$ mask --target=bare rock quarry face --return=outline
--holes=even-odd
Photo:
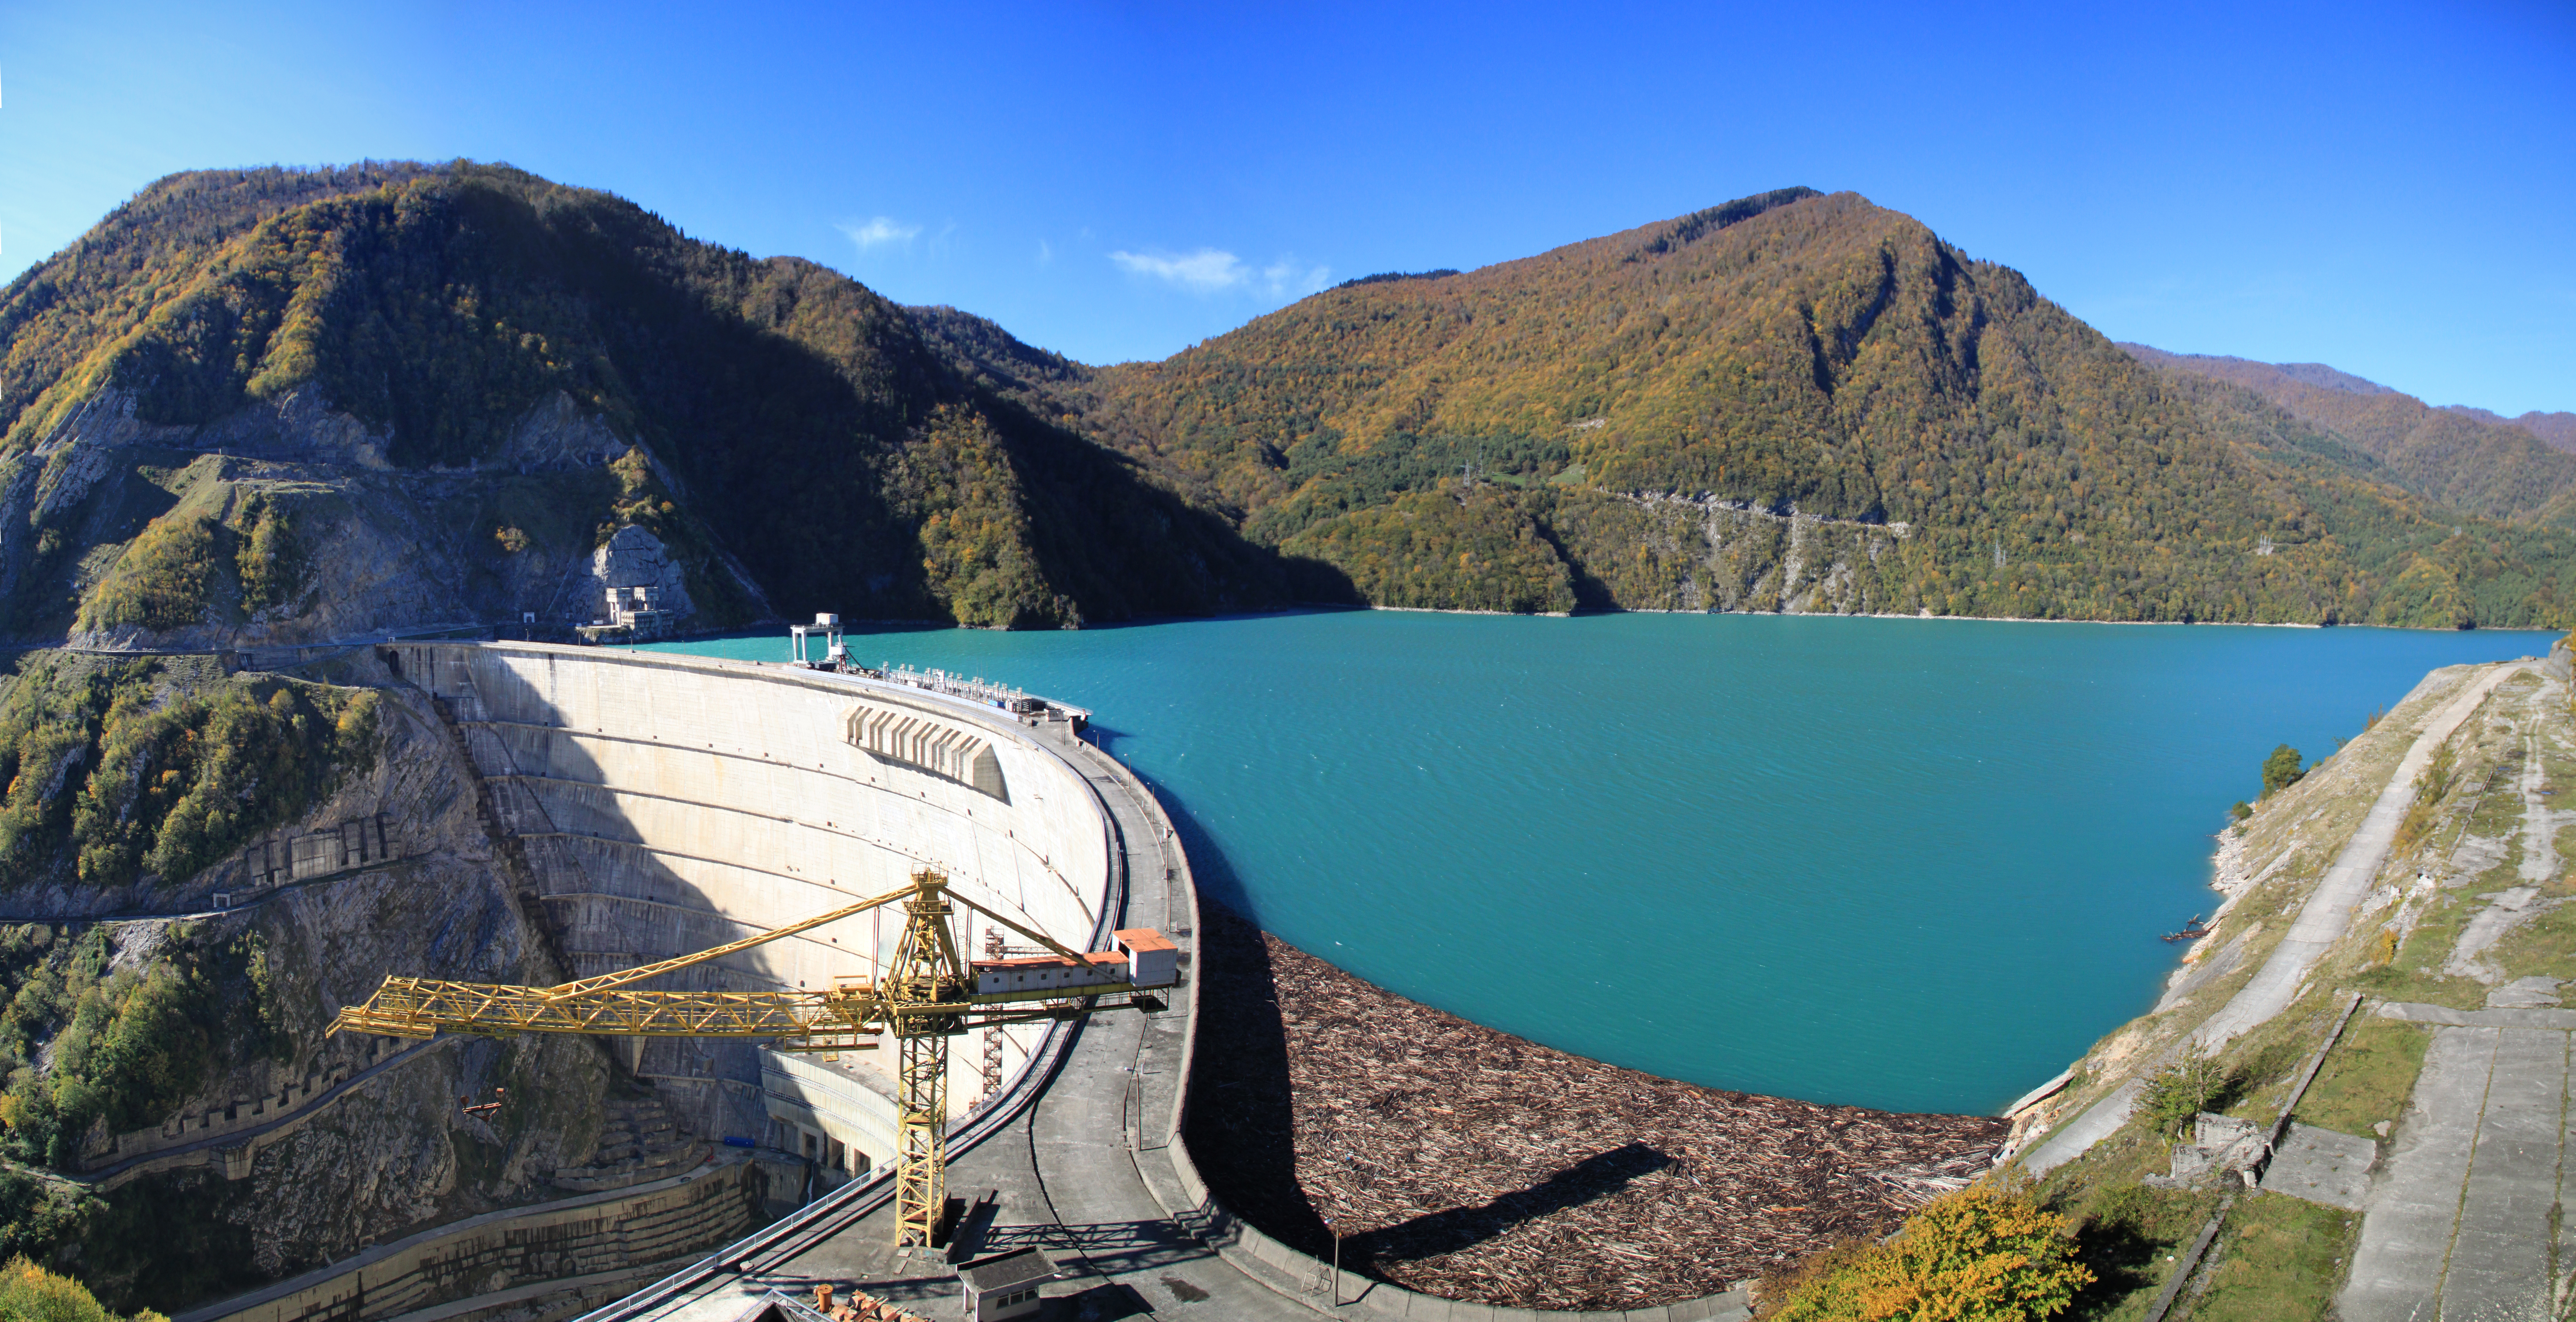
[[[608,592],[632,593],[642,589],[651,608],[672,616],[684,616],[695,611],[685,585],[685,574],[659,538],[643,527],[631,525],[619,529],[592,555],[589,574],[593,587],[590,599],[594,604],[603,602]]]
[[[660,540],[638,528],[622,547],[599,545],[621,487],[610,465],[634,447],[560,392],[538,401],[487,457],[462,467],[397,467],[387,460],[389,437],[334,407],[312,386],[196,427],[140,422],[131,395],[110,386],[72,410],[32,449],[0,460],[0,596],[8,633],[96,647],[213,648],[348,640],[392,626],[514,622],[531,613],[548,626],[570,626],[596,617],[601,608],[601,550],[615,572],[655,584],[679,609],[690,609],[683,571]],[[126,549],[157,519],[205,517],[222,528],[200,618],[174,627],[74,619],[77,603],[114,571]],[[278,600],[249,601],[230,568],[253,514],[264,502],[291,521],[296,572]],[[743,610],[765,611],[759,590],[720,550],[698,568]],[[678,489],[670,474],[646,454],[645,464],[667,488]]]

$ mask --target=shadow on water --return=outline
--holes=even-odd
[[[856,662],[865,665],[916,660],[891,653],[879,656],[874,644],[914,636],[954,636],[992,632],[1030,634],[1051,633],[1055,630],[976,630],[944,619],[862,618],[844,617],[844,635]],[[1273,610],[1227,611],[1202,614],[1144,615],[1084,622],[1080,632],[1095,635],[1162,628],[1176,625],[1283,619],[1313,615],[1368,614],[1368,607],[1324,601],[1302,602]],[[670,641],[638,644],[636,650],[697,654],[725,643],[750,642],[776,646],[778,659],[784,659],[790,644],[785,631],[787,622],[686,634]],[[731,653],[704,652],[712,656]]]
[[[1094,719],[1087,726],[1083,737],[1098,748],[1114,757],[1119,756],[1118,745],[1130,736],[1125,732]]]

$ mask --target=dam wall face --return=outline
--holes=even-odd
[[[1010,713],[891,684],[783,666],[536,644],[396,643],[378,649],[389,668],[432,695],[483,777],[497,831],[514,844],[523,895],[541,905],[565,978],[592,976],[723,944],[902,887],[923,866],[945,872],[955,892],[1074,949],[1098,948],[1111,876],[1112,829],[1092,788],[1049,744],[1067,737]],[[699,1134],[775,1143],[852,1173],[892,1160],[891,1045],[830,1060],[786,1055],[746,1042],[674,1038],[619,1041],[623,1061]],[[902,918],[880,909],[666,976],[652,985],[669,990],[818,990],[838,977],[871,975],[892,953]],[[956,1114],[1020,1070],[1041,1029],[1028,1025],[987,1044],[978,1033],[954,1044],[948,1092]],[[993,923],[961,909],[962,957],[982,958]]]

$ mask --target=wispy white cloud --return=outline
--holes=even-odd
[[[842,222],[837,227],[863,252],[890,244],[908,244],[921,233],[923,227],[917,224],[907,225],[885,216],[876,216],[865,222]]]
[[[1330,269],[1326,266],[1303,267],[1290,255],[1263,269],[1263,278],[1271,295],[1280,298],[1305,295],[1320,292],[1329,285]]]
[[[1319,291],[1329,282],[1329,267],[1300,265],[1291,255],[1256,269],[1231,252],[1212,248],[1201,248],[1187,254],[1139,253],[1121,250],[1110,253],[1111,260],[1129,273],[1158,279],[1198,294],[1212,294],[1238,290],[1285,299]]]
[[[1202,248],[1185,255],[1172,255],[1115,251],[1110,254],[1111,260],[1127,272],[1163,280],[1198,293],[1214,293],[1242,286],[1252,278],[1252,272],[1233,253],[1211,248]]]
[[[1051,263],[1053,255],[1052,247],[1047,240],[1041,239],[1038,244],[1037,261],[1041,266]]]

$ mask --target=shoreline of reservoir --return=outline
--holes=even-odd
[[[1222,974],[1205,981],[1187,1136],[1202,1176],[1227,1207],[1273,1238],[1320,1261],[1333,1257],[1337,1231],[1344,1268],[1423,1293],[1513,1308],[1601,1311],[1658,1307],[1727,1292],[1841,1240],[1886,1235],[1920,1202],[1986,1171],[2010,1128],[2001,1118],[1835,1106],[1694,1085],[1598,1062],[1471,1022],[1389,992],[1265,932],[1214,902],[1202,900],[1199,939],[1205,966]]]
[[[2346,629],[2383,629],[2436,634],[2462,632],[2565,634],[2568,630],[2553,626],[2471,626],[2453,628],[2349,622],[2327,624],[2291,621],[2172,620],[2117,620],[2062,617],[2000,617],[1949,614],[1885,612],[1670,610],[1642,607],[1618,607],[1567,612],[1522,612],[1380,605],[1346,607],[1317,603],[1290,609],[1341,610],[1448,615],[1567,619],[1628,614],[1674,616],[1725,616],[1812,619],[1858,619],[2178,627],[2233,627],[2313,630]],[[1206,618],[1252,618],[1280,612],[1261,612],[1238,617],[1170,617],[1119,623],[1177,623]]]

